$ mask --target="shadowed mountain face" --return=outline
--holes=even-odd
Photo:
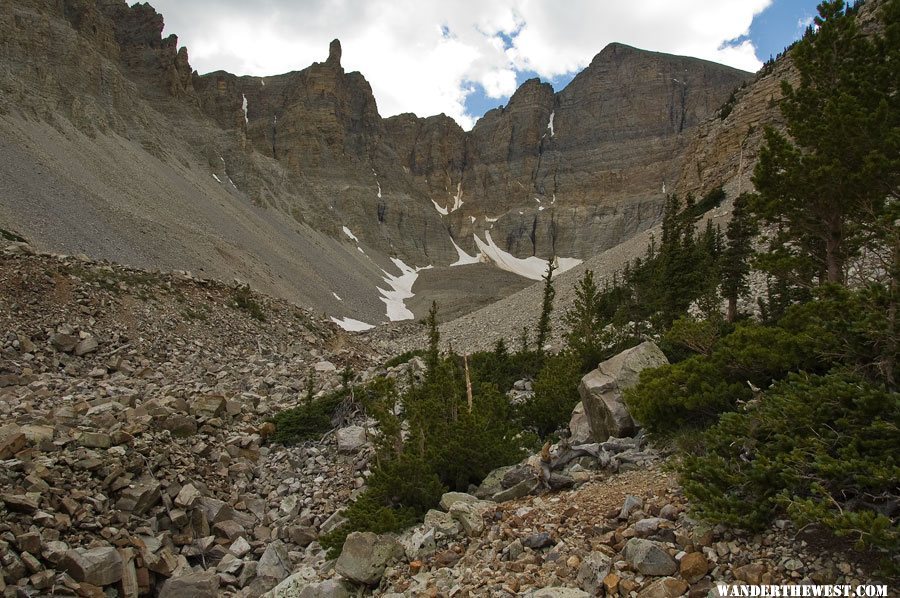
[[[716,64],[610,44],[561,92],[535,79],[522,84],[506,107],[490,111],[467,133],[447,116],[382,118],[364,75],[343,72],[339,41],[332,42],[327,59],[304,70],[271,77],[242,77],[223,72],[197,75],[173,35],[162,39],[163,19],[148,3],[129,7],[123,0],[0,0],[0,29],[4,37],[0,59],[0,153],[0,227],[14,229],[47,249],[83,253],[142,266],[189,269],[224,278],[239,277],[268,292],[308,303],[336,316],[346,312],[376,322],[385,314],[374,285],[381,284],[382,268],[397,275],[387,257],[395,256],[412,265],[448,265],[459,257],[451,239],[470,255],[478,252],[473,234],[484,240],[487,231],[499,248],[521,258],[556,255],[585,259],[653,225],[659,218],[665,190],[683,186],[686,151],[697,130],[750,74]]]

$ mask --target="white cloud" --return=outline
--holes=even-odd
[[[151,0],[166,19],[166,32],[179,35],[180,43],[188,46],[192,66],[201,72],[223,69],[239,74],[270,75],[303,68],[326,57],[328,44],[335,37],[342,40],[344,69],[361,71],[371,84],[382,116],[411,111],[423,116],[444,112],[469,129],[477,116],[465,113],[465,99],[479,84],[490,98],[507,98],[515,89],[516,72],[528,69],[547,79],[583,69],[606,44],[616,41],[651,50],[694,56],[753,71],[762,66],[750,41],[730,42],[747,34],[753,18],[773,0],[681,0],[635,0],[627,2],[524,0],[460,0],[454,3],[440,0],[210,0]]]

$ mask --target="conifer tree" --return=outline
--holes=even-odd
[[[568,345],[580,359],[582,368],[595,366],[601,355],[603,347],[602,334],[603,326],[600,314],[600,293],[594,281],[592,270],[586,270],[583,276],[576,285],[575,292],[575,300],[572,306],[565,315],[564,320],[570,329],[567,336]]]
[[[753,181],[758,193],[752,208],[764,221],[779,224],[781,246],[796,247],[801,258],[811,261],[824,281],[844,283],[846,260],[857,252],[888,204],[888,196],[896,203],[900,171],[900,109],[898,49],[899,36],[896,30],[897,0],[886,2],[881,11],[886,15],[886,35],[861,35],[853,11],[846,11],[841,0],[820,3],[815,23],[790,52],[801,78],[797,87],[782,81],[783,95],[779,105],[787,123],[787,135],[768,127]]]
[[[550,333],[550,317],[553,307],[553,300],[555,296],[555,290],[553,286],[552,279],[553,273],[557,267],[555,258],[552,256],[548,263],[547,269],[543,278],[544,282],[542,308],[537,327],[536,349],[539,354],[543,354],[545,345]]]
[[[437,368],[439,360],[439,345],[440,335],[437,320],[437,312],[438,310],[436,301],[434,300],[424,323],[428,329],[428,346],[425,359],[428,373],[433,375]]]
[[[749,260],[752,254],[752,240],[756,232],[751,216],[748,212],[746,196],[742,195],[735,199],[731,219],[726,228],[726,246],[723,252],[721,262],[721,283],[722,295],[727,301],[726,320],[730,323],[735,321],[737,314],[737,301],[740,296],[748,291],[747,279],[750,269]]]

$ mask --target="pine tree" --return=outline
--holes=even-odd
[[[722,294],[727,301],[726,321],[734,322],[737,315],[737,299],[749,290],[747,280],[750,269],[749,260],[753,252],[752,247],[752,240],[756,233],[756,228],[748,211],[746,196],[742,195],[735,199],[731,219],[726,228],[726,246],[723,252],[720,266],[721,272],[721,284]]]
[[[427,317],[424,323],[428,329],[428,346],[425,358],[428,373],[433,374],[437,369],[438,363],[440,358],[439,353],[439,345],[440,335],[437,320],[437,314],[438,310],[436,301],[433,301]]]
[[[539,354],[543,354],[545,345],[550,333],[550,317],[553,307],[553,300],[555,296],[555,290],[553,286],[552,279],[553,273],[557,267],[555,258],[552,257],[548,262],[547,270],[543,278],[544,284],[541,314],[538,321],[537,328],[536,349]]]
[[[600,313],[600,293],[594,281],[592,270],[586,270],[583,276],[576,285],[575,292],[575,300],[572,306],[565,315],[564,320],[570,329],[567,336],[568,345],[580,359],[582,367],[595,367],[599,361],[603,348],[603,342],[602,338],[603,326]]]
[[[846,260],[857,253],[887,205],[887,196],[896,199],[900,173],[900,110],[898,41],[897,26],[897,0],[886,2],[881,11],[886,15],[886,35],[865,36],[859,32],[853,11],[846,12],[841,0],[820,3],[814,29],[810,28],[790,53],[801,79],[797,87],[782,81],[783,97],[779,105],[787,123],[787,136],[769,127],[752,180],[758,192],[752,208],[766,222],[779,224],[784,234],[780,241],[798,248],[801,257],[812,262],[825,281],[844,283]]]

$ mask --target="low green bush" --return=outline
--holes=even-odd
[[[272,439],[277,442],[287,445],[294,444],[308,440],[316,440],[333,428],[333,419],[336,409],[349,397],[349,390],[341,389],[318,399],[304,402],[296,407],[279,412],[273,419],[276,427],[276,432]]]
[[[633,416],[651,432],[664,435],[675,434],[687,428],[702,428],[714,423],[721,413],[734,409],[738,401],[751,398],[752,393],[748,385],[728,378],[720,365],[705,357],[697,355],[675,364],[646,370],[640,373],[639,383],[624,392],[625,400]]]
[[[900,396],[854,375],[835,373],[826,375],[793,374],[764,393],[755,404],[743,412],[724,414],[719,422],[702,435],[702,440],[680,465],[682,485],[700,517],[750,530],[761,529],[777,516],[788,516],[800,525],[818,521],[840,535],[850,535],[861,544],[895,552],[900,551],[900,530],[896,521],[897,481],[900,477],[897,448],[900,444]]]
[[[385,362],[384,367],[388,368],[395,367],[399,365],[407,363],[415,357],[420,357],[424,356],[424,351],[419,349],[407,351],[390,359]]]
[[[328,552],[329,559],[337,557],[348,534],[354,531],[368,531],[376,533],[398,532],[414,524],[421,519],[428,510],[437,506],[441,496],[447,489],[421,459],[402,456],[376,468],[367,482],[367,489],[343,512],[348,522],[320,538],[320,543]]]
[[[236,308],[246,311],[250,316],[259,321],[266,321],[266,317],[261,306],[253,297],[253,295],[248,285],[243,285],[234,289],[232,293],[232,305]]]
[[[572,352],[564,352],[549,357],[534,382],[534,395],[518,407],[518,414],[524,428],[534,430],[541,438],[545,438],[567,424],[571,416],[572,410],[579,400],[578,385],[582,375],[581,368],[581,360]]]

